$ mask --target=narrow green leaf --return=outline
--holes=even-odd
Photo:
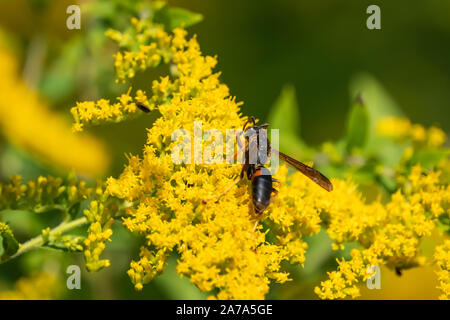
[[[295,88],[291,85],[285,85],[282,89],[279,96],[272,106],[269,115],[268,120],[272,128],[276,128],[282,130],[287,133],[292,134],[299,136],[300,134],[300,114],[296,96]]]
[[[356,98],[360,94],[368,113],[370,126],[369,133],[369,138],[368,145],[372,150],[379,147],[379,137],[376,131],[376,124],[381,118],[391,116],[403,117],[404,114],[392,98],[375,78],[368,74],[359,74],[352,80],[350,88],[352,98]]]
[[[372,122],[377,122],[380,118],[388,116],[404,116],[403,112],[386,90],[383,87],[374,77],[368,74],[359,74],[353,78],[350,89],[353,98],[356,98],[360,94],[368,110]]]
[[[385,166],[392,167],[398,164],[404,151],[390,139],[385,137],[378,136],[376,127],[379,120],[385,117],[393,116],[400,117],[404,117],[404,114],[392,98],[375,78],[368,74],[360,74],[354,78],[350,87],[351,95],[354,99],[360,93],[366,107],[369,119],[369,130],[367,144],[365,151],[377,157]]]
[[[269,114],[268,121],[271,129],[279,129],[279,147],[280,151],[287,153],[294,157],[301,159],[307,159],[308,148],[301,138],[300,131],[300,114],[296,96],[295,89],[292,85],[285,85],[282,89],[280,95],[272,106]]]
[[[65,98],[71,94],[75,85],[75,83],[80,61],[83,54],[83,43],[81,37],[75,37],[64,46],[60,56],[58,56],[50,66],[40,82],[40,92],[54,103],[59,101]]]
[[[352,152],[355,148],[362,149],[364,148],[367,142],[369,130],[369,116],[366,108],[362,99],[360,95],[357,96],[350,111],[347,125],[346,144],[346,148],[348,152]]]

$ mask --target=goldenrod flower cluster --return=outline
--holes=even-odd
[[[271,282],[285,283],[290,275],[281,268],[282,261],[303,265],[307,246],[302,237],[318,233],[324,227],[334,242],[333,249],[344,249],[346,242],[358,242],[361,248],[351,251],[351,260],[340,260],[338,270],[329,273],[329,279],[314,291],[322,298],[332,299],[359,296],[359,290],[356,285],[369,277],[367,267],[373,265],[386,265],[400,270],[424,264],[419,248],[420,238],[431,234],[440,216],[449,214],[450,187],[439,184],[439,174],[435,172],[424,173],[419,166],[414,167],[403,187],[396,192],[386,205],[381,200],[368,203],[352,182],[333,179],[334,192],[328,193],[299,173],[288,175],[287,167],[281,166],[275,177],[280,180],[279,193],[262,217],[254,217],[250,195],[249,182],[241,182],[216,201],[202,202],[230,186],[241,170],[240,165],[218,164],[174,164],[170,153],[179,141],[171,141],[174,130],[184,129],[193,134],[195,121],[202,121],[202,130],[217,129],[225,136],[225,129],[240,128],[246,119],[241,115],[240,104],[230,95],[228,87],[220,82],[218,73],[213,73],[217,58],[202,55],[196,37],[188,39],[185,29],[176,29],[170,34],[147,21],[133,20],[133,32],[124,34],[109,30],[108,35],[119,43],[121,51],[115,55],[118,80],[123,81],[134,76],[136,72],[163,62],[171,63],[171,74],[152,84],[152,94],[161,100],[150,100],[143,91],[139,91],[140,102],[159,111],[160,116],[148,130],[147,142],[141,156],[130,155],[126,166],[120,177],[108,179],[106,193],[130,203],[122,222],[130,231],[146,237],[138,259],[132,262],[128,273],[137,290],[164,270],[168,255],[178,254],[177,273],[188,277],[200,290],[213,293],[211,298],[226,299],[263,299],[267,293]],[[132,101],[128,91],[125,103],[117,103],[118,115],[110,114],[108,107],[98,109],[98,103],[89,102],[92,108],[79,108],[86,103],[79,104],[73,111],[77,128],[81,130],[83,123],[96,124],[130,113],[126,106]],[[101,239],[102,244],[110,237],[108,214],[105,218],[98,203],[93,203],[91,222],[101,221],[91,232]],[[438,129],[430,129],[424,138],[431,147],[443,144]],[[92,255],[101,252],[105,246],[100,245],[90,251]],[[412,136],[410,127],[403,130],[400,136]],[[201,141],[202,153],[212,141]],[[256,221],[259,227],[252,231]]]
[[[114,221],[114,216],[119,210],[117,204],[105,194],[101,183],[95,188],[87,186],[85,181],[79,181],[72,174],[65,182],[62,178],[46,177],[41,177],[23,184],[20,176],[12,176],[9,183],[0,184],[0,211],[7,209],[15,210],[19,209],[40,213],[56,210],[62,213],[63,222],[52,230],[48,227],[42,230],[42,238],[41,245],[66,251],[84,251],[87,271],[97,271],[102,268],[109,266],[109,261],[99,258],[105,247],[105,242],[109,241],[112,234],[111,227]],[[0,234],[3,238],[4,251],[0,257],[1,262],[7,260],[19,250],[19,245],[15,239],[11,229],[7,224],[0,222]],[[62,235],[66,230],[70,230],[70,225],[77,226],[87,223],[89,224],[87,237],[72,235]],[[83,211],[85,218],[69,221],[78,212],[82,201],[91,199],[89,208]]]
[[[359,290],[355,284],[368,278],[367,268],[372,265],[380,266],[384,265],[400,270],[422,265],[426,262],[426,258],[422,256],[419,249],[420,239],[425,236],[430,236],[435,228],[439,218],[443,215],[448,216],[450,203],[450,186],[444,186],[439,183],[439,174],[435,172],[424,173],[419,166],[415,166],[410,174],[404,187],[396,192],[387,204],[383,205],[378,201],[366,205],[361,195],[357,193],[355,197],[343,194],[333,195],[338,197],[330,208],[341,206],[337,211],[326,209],[325,219],[328,233],[335,242],[335,248],[343,248],[345,242],[358,242],[363,249],[351,251],[352,259],[348,261],[342,260],[338,262],[338,270],[329,273],[329,280],[324,281],[314,290],[320,297],[326,299],[344,298],[348,296],[355,297],[359,295]],[[340,183],[336,183],[338,194],[340,189]]]
[[[120,47],[126,48],[114,55],[117,82],[123,82],[127,79],[134,77],[136,70],[143,71],[150,67],[154,67],[163,62],[167,63],[174,59],[175,46],[178,45],[177,38],[169,35],[160,27],[156,27],[146,20],[142,20],[132,19],[132,30],[123,34],[115,30],[107,30],[106,35],[118,43]],[[73,131],[82,131],[85,125],[96,125],[108,122],[120,122],[131,118],[137,116],[136,112],[139,111],[136,104],[140,104],[150,111],[155,109],[156,106],[166,103],[170,99],[171,92],[179,90],[179,86],[177,81],[171,82],[168,76],[152,81],[152,85],[149,89],[150,95],[147,95],[145,91],[141,90],[137,90],[133,98],[131,94],[132,88],[130,87],[128,91],[117,98],[118,102],[112,103],[108,100],[102,99],[95,101],[78,102],[71,110],[75,122],[73,126]],[[140,48],[137,52],[126,49],[128,46]],[[131,37],[130,34],[135,34],[135,37]],[[185,32],[180,29],[178,32]]]
[[[14,288],[12,290],[8,290],[0,291],[0,300],[49,300],[57,298],[61,289],[59,284],[60,280],[52,274],[47,272],[39,272],[29,277],[25,277],[21,278],[14,284]]]
[[[63,116],[51,111],[37,93],[28,88],[19,75],[18,63],[14,56],[0,44],[0,72],[1,76],[0,83],[0,131],[13,143],[31,152],[42,161],[53,165],[62,170],[75,170],[79,173],[88,174],[98,174],[104,172],[108,165],[109,159],[104,147],[97,139],[88,135],[77,136],[72,134],[70,124]]]
[[[0,184],[0,210],[11,209],[15,210],[18,209],[29,210],[38,213],[55,209],[64,210],[68,211],[72,206],[90,197],[93,193],[93,188],[86,187],[86,181],[77,181],[76,176],[71,176],[65,181],[60,178],[55,178],[51,176],[45,177],[39,177],[35,180],[31,180],[23,184],[20,176],[15,175],[10,178],[10,182]]]
[[[133,78],[137,70],[143,71],[148,68],[158,66],[161,62],[168,63],[171,59],[172,52],[170,47],[172,44],[171,39],[168,35],[160,26],[154,25],[147,20],[140,20],[133,18],[131,19],[132,29],[124,33],[110,29],[106,32],[106,36],[118,43],[121,48],[138,48],[138,51],[128,50],[114,54],[115,62],[114,66],[116,70],[117,82],[123,82],[127,79]]]
[[[440,283],[438,287],[442,292],[442,294],[438,299],[446,300],[450,300],[450,240],[446,240],[441,246],[436,247],[434,257],[439,268],[438,272],[437,270],[438,279]]]
[[[114,216],[118,208],[113,203],[107,202],[107,195],[104,194],[102,188],[98,187],[96,191],[98,199],[90,202],[89,209],[84,209],[84,214],[89,224],[88,231],[88,235],[84,241],[84,253],[87,271],[94,272],[110,265],[110,261],[106,259],[100,259],[101,254],[105,248],[105,243],[112,240],[110,238],[113,232],[111,228],[114,221]]]
[[[381,119],[377,124],[377,130],[379,135],[394,138],[400,141],[410,140],[419,144],[437,148],[442,146],[446,139],[446,135],[439,127],[432,126],[426,130],[421,124],[412,124],[409,119],[405,118],[391,117],[387,117]]]
[[[214,196],[218,190],[223,190],[231,183],[239,172],[239,166],[217,164],[209,165],[175,165],[171,158],[171,150],[177,142],[170,139],[173,131],[182,128],[194,133],[194,121],[202,121],[204,130],[218,128],[225,137],[226,129],[241,127],[244,120],[239,114],[239,105],[212,71],[216,63],[215,58],[202,55],[196,38],[186,39],[186,32],[182,29],[175,29],[172,35],[168,35],[171,60],[176,71],[172,79],[165,78],[158,84],[162,93],[166,87],[177,88],[170,91],[170,101],[157,107],[161,115],[149,130],[147,143],[142,157],[130,156],[128,165],[118,179],[110,178],[107,183],[107,193],[135,204],[127,209],[123,223],[131,231],[145,235],[146,243],[141,249],[139,260],[132,262],[128,274],[138,289],[163,270],[168,255],[176,251],[180,256],[177,272],[186,276],[203,291],[219,290],[215,297],[220,299],[239,298],[253,298],[262,299],[268,291],[270,281],[286,282],[289,275],[280,269],[281,260],[290,260],[294,263],[303,263],[306,244],[302,242],[299,236],[317,231],[317,226],[309,221],[293,204],[288,204],[289,213],[297,213],[299,223],[288,228],[276,222],[272,223],[279,227],[279,240],[274,243],[266,243],[264,231],[252,232],[256,219],[251,214],[251,203],[246,184],[242,184],[215,203],[202,204],[202,200]],[[284,222],[293,216],[279,211],[276,218]],[[287,171],[284,167],[284,177]]]

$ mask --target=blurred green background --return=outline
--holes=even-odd
[[[351,98],[349,87],[359,73],[369,73],[379,82],[413,122],[425,125],[438,124],[447,133],[450,129],[450,1],[435,0],[423,1],[372,1],[350,0],[343,2],[328,0],[317,2],[293,0],[268,1],[210,0],[172,0],[169,4],[201,13],[205,19],[188,30],[197,35],[203,52],[210,55],[218,55],[219,63],[216,69],[222,72],[221,80],[231,88],[231,94],[244,103],[243,112],[267,121],[272,106],[286,83],[295,87],[301,116],[301,135],[308,144],[315,145],[340,137],[344,134]],[[110,26],[119,28],[127,24],[127,16],[115,17],[112,7],[126,6],[134,1],[102,1],[101,12],[82,12],[82,29],[69,31],[65,26],[67,6],[77,1],[16,0],[0,2],[0,27],[14,36],[17,54],[21,62],[27,82],[47,98],[54,109],[69,115],[70,108],[78,101],[117,96],[126,87],[113,83],[113,45],[103,37],[103,31]],[[201,298],[205,296],[183,279],[174,276],[174,260],[169,266],[169,270],[139,293],[135,292],[125,272],[131,257],[136,257],[139,241],[120,228],[116,228],[113,240],[106,253],[113,265],[97,274],[83,273],[83,290],[64,293],[64,298]],[[325,236],[320,235],[311,241],[312,250],[303,271],[294,270],[295,281],[283,287],[274,286],[268,298],[315,298],[312,288],[335,260]],[[139,153],[145,141],[145,129],[152,121],[147,116],[128,122],[89,130],[104,140],[114,161],[106,176],[119,174],[125,162],[125,153]],[[47,251],[30,253],[0,268],[0,283],[9,288],[13,280],[36,269],[54,262],[63,279],[65,267],[71,263],[83,264],[81,254],[59,260],[59,254]],[[402,286],[395,282],[400,280],[386,272],[389,289],[367,293],[370,298],[400,298],[437,297],[432,270],[414,278],[419,284],[412,289],[395,293]],[[375,3],[381,7],[381,30],[367,30],[366,25],[366,7]],[[140,74],[133,81],[137,87],[148,85],[162,71],[157,69]],[[33,171],[19,172],[28,178],[51,172],[48,168],[37,165]],[[27,62],[36,61],[33,71],[26,73]],[[16,161],[32,161],[23,155],[15,155]],[[0,173],[3,179],[11,173],[5,166]]]

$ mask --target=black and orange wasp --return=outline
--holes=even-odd
[[[333,191],[333,186],[329,179],[317,170],[279,151],[271,147],[270,143],[265,135],[266,143],[264,148],[258,144],[256,148],[257,151],[255,156],[256,161],[249,161],[250,158],[249,137],[256,138],[252,141],[260,141],[260,135],[269,125],[268,123],[257,126],[254,117],[250,117],[244,125],[241,133],[236,136],[239,146],[242,147],[240,140],[240,135],[244,134],[246,140],[245,154],[245,158],[239,178],[221,194],[213,199],[216,199],[227,192],[246,175],[248,180],[251,180],[252,186],[252,199],[254,212],[257,216],[261,215],[271,202],[273,198],[273,193],[277,195],[278,191],[273,186],[273,182],[280,182],[273,178],[268,168],[265,167],[267,157],[274,153],[278,154],[279,158],[309,178],[325,190],[329,191]],[[251,130],[252,134],[249,135],[245,134]],[[205,203],[211,199],[202,201]]]

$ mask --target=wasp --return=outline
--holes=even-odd
[[[279,183],[279,181],[273,178],[269,169],[265,165],[272,152],[276,153],[285,162],[309,178],[321,187],[328,191],[332,191],[333,187],[329,179],[317,170],[271,147],[270,143],[265,134],[267,128],[269,124],[264,124],[257,126],[254,117],[250,117],[244,125],[241,133],[236,136],[239,147],[243,148],[240,139],[240,135],[244,135],[246,144],[244,161],[240,175],[236,181],[217,197],[213,199],[216,199],[224,194],[246,176],[251,182],[252,199],[254,212],[255,216],[261,216],[278,192],[273,186],[274,182]],[[256,144],[256,148],[253,148],[253,159],[250,161],[252,155],[250,146]],[[265,144],[260,144],[261,141],[265,141]],[[205,203],[211,199],[202,201]]]

